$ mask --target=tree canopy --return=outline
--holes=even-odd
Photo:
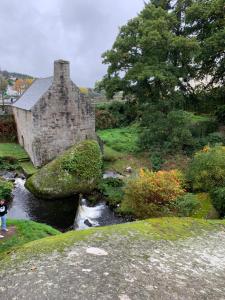
[[[150,124],[157,121],[159,115],[161,123],[167,127],[169,120],[167,116],[171,111],[184,109],[187,103],[199,101],[198,98],[201,93],[208,89],[214,90],[212,99],[222,96],[220,91],[224,86],[225,55],[225,11],[224,0],[205,0],[201,1],[191,0],[178,0],[174,1],[162,0],[153,0],[147,3],[138,16],[130,20],[126,25],[122,26],[112,48],[103,54],[103,62],[108,65],[107,73],[100,84],[106,90],[107,96],[111,98],[117,91],[123,91],[124,95],[131,95],[136,98],[143,113],[142,120],[142,125],[151,130]]]

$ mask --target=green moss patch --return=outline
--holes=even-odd
[[[169,217],[165,218],[149,219],[135,222],[103,227],[93,228],[80,231],[73,231],[66,233],[33,241],[22,245],[20,248],[14,249],[13,253],[13,257],[9,255],[2,257],[5,259],[1,263],[2,267],[9,265],[12,258],[15,261],[32,258],[36,255],[41,255],[55,251],[62,251],[74,244],[82,242],[89,246],[91,241],[102,241],[110,239],[113,240],[113,236],[117,235],[117,242],[120,235],[122,239],[126,237],[132,244],[132,240],[144,239],[161,240],[167,240],[174,241],[179,239],[183,239],[203,234],[209,231],[215,231],[224,230],[225,224],[225,220],[213,220],[209,221],[200,219],[186,218],[179,218]]]

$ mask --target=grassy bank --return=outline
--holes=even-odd
[[[40,239],[46,237],[56,235],[60,233],[60,232],[50,226],[43,224],[37,223],[32,221],[18,220],[8,220],[8,227],[12,226],[15,227],[15,232],[12,236],[6,237],[0,240],[0,260],[6,255],[11,252],[15,250],[17,248],[29,242]]]
[[[29,157],[25,150],[18,144],[14,143],[0,143],[0,158],[5,158],[9,157],[14,159],[17,160],[29,160]]]
[[[135,171],[139,169],[144,167],[151,168],[150,160],[148,154],[139,152],[137,144],[139,128],[137,125],[127,127],[119,128],[103,130],[98,131],[98,134],[104,143],[104,170],[110,170],[115,171],[122,174],[126,172],[126,167],[131,167]]]
[[[105,145],[116,151],[124,153],[133,153],[138,151],[137,142],[139,129],[137,125],[133,125],[133,126],[118,128],[112,129],[100,130],[97,132],[100,137],[103,141]]]

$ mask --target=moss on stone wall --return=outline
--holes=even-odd
[[[51,199],[70,197],[78,193],[88,193],[95,189],[101,176],[102,168],[102,157],[99,145],[96,141],[90,140],[86,140],[77,145],[72,147],[57,158],[42,168],[35,174],[28,179],[25,186],[35,195],[42,198]]]
[[[9,253],[2,258],[0,269],[3,269],[15,267],[15,263],[19,263],[23,260],[29,260],[37,256],[56,251],[62,252],[66,249],[75,244],[79,244],[81,241],[83,244],[89,245],[93,242],[100,241],[103,243],[108,240],[115,241],[115,248],[119,239],[126,239],[131,242],[134,240],[162,240],[175,241],[180,239],[184,239],[202,235],[210,231],[224,231],[225,224],[225,220],[206,220],[187,218],[177,218],[170,217],[164,218],[148,219],[141,221],[110,226],[99,227],[78,231],[72,231],[54,236],[44,238],[27,243],[18,248],[13,254]]]

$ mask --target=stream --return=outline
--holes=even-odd
[[[113,211],[103,202],[99,203],[94,206],[90,206],[87,199],[82,199],[79,201],[79,196],[69,199],[51,200],[38,199],[24,187],[25,179],[17,177],[13,179],[14,173],[7,172],[1,176],[8,180],[15,180],[12,200],[9,204],[8,214],[8,218],[15,219],[32,220],[41,223],[47,224],[63,232],[72,229],[79,230],[88,228],[94,226],[100,226],[123,223],[124,219],[115,215]]]

